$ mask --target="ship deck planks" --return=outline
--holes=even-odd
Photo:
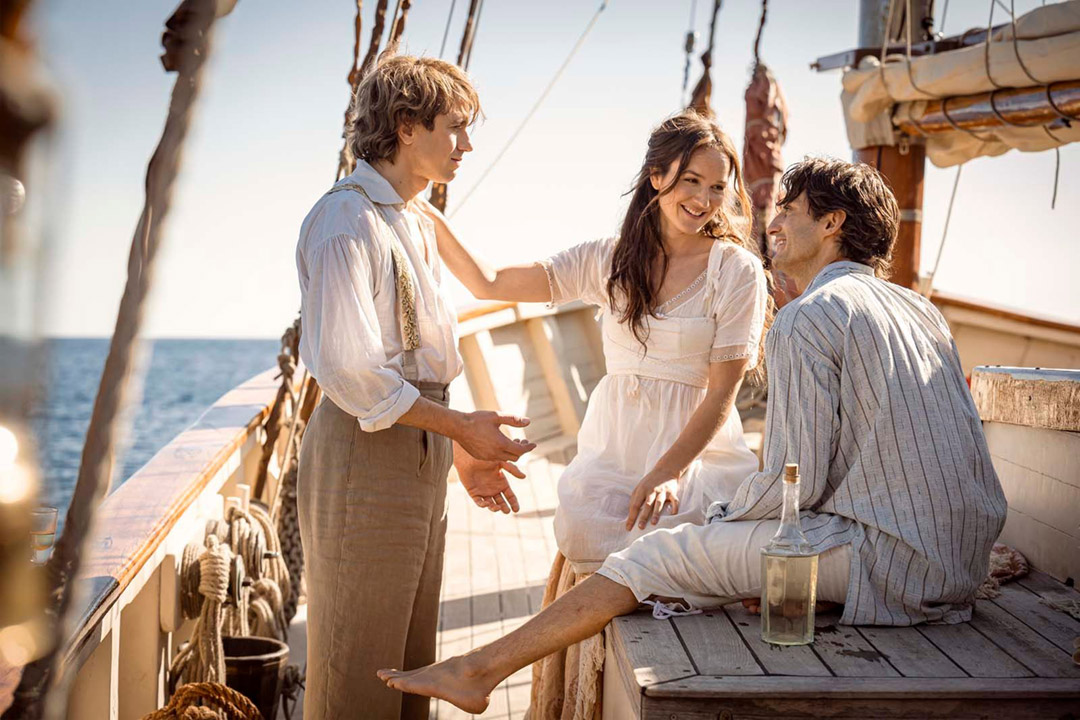
[[[1037,571],[1027,577],[1002,587],[998,599],[978,601],[972,622],[956,625],[926,625],[898,628],[841,626],[837,612],[817,616],[815,643],[809,646],[778,647],[760,641],[760,619],[737,603],[700,615],[657,621],[644,612],[617,619],[608,627],[605,688],[606,718],[809,718],[1005,717],[1018,718],[1067,717],[1080,713],[1080,668],[1071,660],[1073,641],[1080,636],[1080,621],[1049,605],[1080,601],[1080,593]]]
[[[984,717],[1006,715],[1019,719],[1080,713],[1080,668],[1071,661],[1073,639],[1080,637],[1080,622],[1050,605],[1080,601],[1079,592],[1035,571],[1025,579],[1002,586],[999,598],[978,602],[971,624],[898,628],[841,626],[837,612],[818,615],[814,645],[780,648],[760,640],[760,618],[735,604],[698,615],[659,621],[642,612],[616,619],[606,630],[607,661],[604,680],[605,718],[747,718]],[[556,549],[552,526],[558,475],[576,449],[567,441],[544,442],[525,467],[529,480],[515,483],[522,511],[512,517],[477,508],[454,481],[448,492],[448,525],[437,657],[460,655],[518,627],[539,610],[550,565]],[[525,668],[500,684],[483,719],[506,720],[523,717],[529,703],[532,668]],[[431,718],[453,720],[473,717],[444,702],[433,700]],[[290,635],[295,662],[302,662],[303,628],[301,614]]]

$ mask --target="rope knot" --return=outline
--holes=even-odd
[[[215,536],[210,536],[207,543],[208,547],[206,552],[199,558],[200,573],[199,592],[207,598],[220,603],[224,603],[228,596],[231,556],[228,546],[220,543]]]

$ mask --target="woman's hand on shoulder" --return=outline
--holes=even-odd
[[[677,474],[654,469],[643,478],[635,488],[631,496],[625,527],[627,531],[633,530],[635,524],[643,530],[650,521],[654,525],[658,524],[661,515],[667,507],[669,514],[677,514],[679,507],[679,479]]]

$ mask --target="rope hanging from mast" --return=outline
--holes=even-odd
[[[766,23],[767,15],[767,0],[763,0],[762,5],[762,9],[758,27],[753,47],[753,54],[755,67],[760,63],[760,45],[764,28]]]
[[[482,0],[471,0],[463,31],[457,61],[458,66],[467,72],[478,24],[480,11],[482,7]],[[445,183],[433,183],[428,198],[429,202],[441,212],[445,211],[447,200],[447,187]],[[452,15],[453,7],[447,21],[447,33]]]
[[[785,99],[778,82],[768,67],[761,59],[761,43],[767,18],[767,0],[763,0],[759,23],[753,46],[754,61],[751,80],[744,94],[746,113],[743,152],[743,165],[744,177],[752,204],[752,232],[764,262],[769,266],[773,249],[766,231],[771,221],[779,191],[779,182],[784,170],[782,147],[786,139],[788,112]],[[781,306],[797,294],[795,286],[780,273],[773,270],[771,290],[777,305]]]
[[[348,147],[345,137],[353,100],[359,82],[373,67],[379,55],[380,44],[386,27],[386,15],[388,0],[379,0],[375,10],[374,21],[367,49],[363,61],[359,63],[360,47],[362,0],[357,0],[356,7],[353,62],[347,79],[350,87],[349,101],[344,114],[342,138],[343,142],[335,178],[335,182],[354,171],[356,161]],[[394,47],[399,41],[404,30],[408,12],[411,6],[411,0],[398,0],[391,21],[390,36],[387,43],[387,49]]]
[[[215,20],[231,12],[236,0],[183,0],[166,22],[161,61],[167,72],[178,72],[162,137],[149,162],[146,174],[144,207],[132,241],[128,265],[128,274],[115,328],[89,424],[75,490],[66,516],[65,527],[46,568],[52,590],[52,651],[26,667],[7,717],[38,719],[43,716],[58,718],[66,714],[67,690],[74,672],[57,677],[57,660],[76,620],[72,602],[72,587],[87,551],[95,510],[108,493],[121,420],[133,378],[136,350],[142,327],[156,259],[161,244],[163,223],[168,213],[184,145],[201,86],[202,72],[211,50],[211,38]],[[53,684],[56,690],[45,696]]]
[[[451,0],[450,9],[448,15],[445,29],[440,48],[439,55],[440,59],[444,57],[447,40],[456,5],[456,0]]]
[[[397,47],[404,32],[409,11],[411,7],[411,0],[398,0],[391,26],[390,36],[386,47],[389,50]]]
[[[685,40],[684,49],[685,56],[682,89],[680,97],[680,102],[685,104],[689,80],[692,56],[695,49],[697,34],[694,29],[696,22],[696,18],[697,0],[691,0],[691,5],[689,25]]]
[[[713,10],[710,22],[710,30],[708,46],[700,58],[703,66],[702,76],[694,88],[688,106],[706,116],[713,116],[710,101],[712,85],[711,80],[711,70],[712,56],[714,48],[718,16],[722,5],[722,0],[714,0]]]

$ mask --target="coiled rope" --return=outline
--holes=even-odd
[[[178,690],[166,706],[145,716],[141,720],[262,720],[262,715],[252,701],[240,693],[224,685],[216,683],[201,682],[186,684]]]
[[[223,607],[229,594],[233,555],[228,545],[221,543],[215,535],[209,535],[206,540],[206,550],[197,560],[198,576],[182,567],[181,580],[186,585],[197,579],[197,593],[202,596],[201,608],[189,643],[178,652],[170,665],[170,683],[178,679],[183,683],[206,682],[225,683],[225,667],[222,635]],[[190,587],[182,587],[182,592],[190,593]],[[189,556],[185,549],[185,559]]]

